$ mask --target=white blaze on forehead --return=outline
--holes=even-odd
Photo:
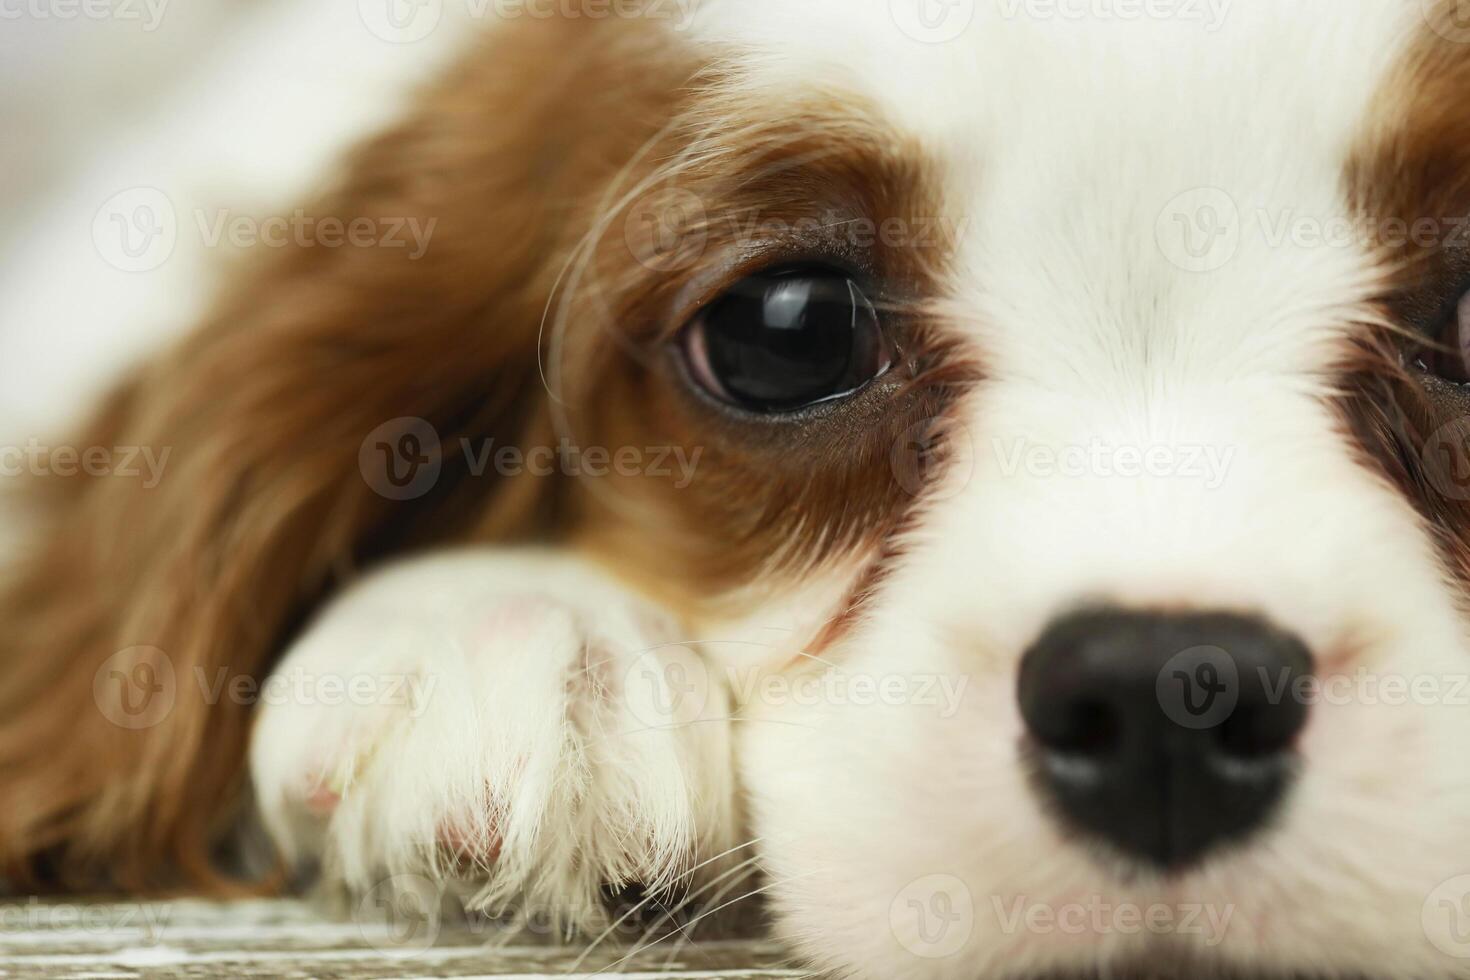
[[[956,139],[966,134],[1015,139],[1037,124],[1071,123],[1085,132],[1091,118],[1114,116],[1120,109],[1145,122],[1160,110],[1172,119],[1185,107],[1204,115],[1232,102],[1262,114],[1265,129],[1287,112],[1303,112],[1290,134],[1318,144],[1357,125],[1365,104],[1412,33],[1424,27],[1420,4],[1406,0],[1360,4],[1323,0],[1057,0],[702,0],[692,26],[696,38],[735,46],[758,84],[851,85],[889,110],[894,120],[921,135]],[[997,132],[1000,123],[1017,128]]]

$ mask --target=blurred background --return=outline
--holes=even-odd
[[[232,247],[214,234],[223,219],[290,212],[332,176],[331,163],[347,145],[390,118],[422,77],[493,14],[493,6],[471,0],[0,0],[0,250],[0,445],[62,434],[121,370],[197,320]]]
[[[88,16],[80,3],[74,17],[56,4],[49,8],[24,0],[7,0],[0,40],[0,124],[13,138],[0,143],[0,170],[7,178],[0,186],[0,207],[9,220],[0,231],[5,246],[11,246],[30,209],[69,172],[89,163],[88,151],[142,121],[150,106],[163,98],[172,81],[198,68],[241,21],[272,5],[274,0],[192,0],[172,10],[137,3],[138,19]]]
[[[94,213],[104,199],[91,200],[111,177],[127,178],[126,157],[151,154],[146,142],[190,81],[208,73],[208,64],[250,20],[259,18],[278,0],[197,0],[161,6],[138,2],[131,11],[118,2],[101,17],[104,8],[5,0],[0,28],[0,130],[10,135],[0,145],[0,299],[0,439],[15,441],[52,430],[74,416],[80,403],[105,381],[115,363],[151,346],[169,325],[134,322],[125,329],[111,318],[127,321],[129,293],[140,303],[147,283],[130,283],[119,269],[115,278],[91,256],[91,218],[77,225],[89,202]]]

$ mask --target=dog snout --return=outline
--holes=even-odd
[[[1300,764],[1294,745],[1309,716],[1305,700],[1292,696],[1314,665],[1308,647],[1296,637],[1256,618],[1229,614],[1158,614],[1117,610],[1095,610],[1067,616],[1053,623],[1023,657],[1019,678],[1019,705],[1029,733],[1026,750],[1040,795],[1068,828],[1098,837],[1131,858],[1170,872],[1189,867],[1218,847],[1240,841],[1261,830],[1278,810]]]

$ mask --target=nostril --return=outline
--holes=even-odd
[[[1037,740],[1047,749],[1059,753],[1099,757],[1108,755],[1117,750],[1122,737],[1123,721],[1115,706],[1101,700],[1088,698],[1077,701],[1057,713],[1053,722],[1047,729],[1036,733]]]
[[[1265,712],[1259,709],[1246,707],[1239,707],[1216,730],[1218,746],[1226,755],[1244,758],[1259,758],[1277,754],[1287,748],[1290,740],[1281,738],[1273,731]]]
[[[1293,749],[1307,719],[1305,706],[1293,700],[1277,703],[1241,704],[1222,722],[1216,731],[1217,747],[1226,755],[1246,759],[1260,759],[1283,754]]]

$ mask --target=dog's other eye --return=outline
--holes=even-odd
[[[1426,372],[1458,384],[1470,384],[1470,291],[1460,298],[1455,308],[1438,326],[1432,338],[1436,346],[1422,350],[1417,357],[1417,366]]]
[[[757,274],[744,279],[700,312],[681,336],[691,374],[701,387],[722,401],[754,412],[780,413],[851,394],[888,370],[892,357],[875,308],[852,278],[836,270],[802,268]]]

